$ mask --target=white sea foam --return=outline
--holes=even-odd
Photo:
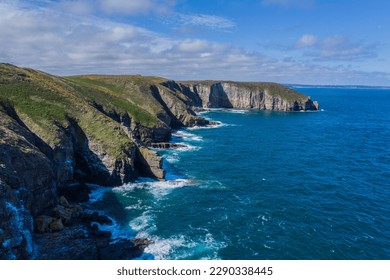
[[[150,208],[151,207],[147,207],[149,206],[143,204],[143,200],[139,199],[138,200],[136,204],[133,204],[125,207],[125,209],[130,210],[146,210]]]
[[[178,153],[177,152],[173,152],[173,153],[163,155],[163,158],[167,160],[170,163],[175,163],[180,161],[180,157]]]
[[[221,122],[217,122],[219,123],[215,125],[199,126],[188,127],[187,130],[195,130],[206,129],[210,129],[217,128],[222,126],[222,123]]]
[[[110,231],[112,235],[112,240],[118,239],[125,238],[123,239],[134,238],[136,234],[136,233],[132,228],[128,226],[120,225],[116,220],[111,217],[110,218],[112,222],[112,224],[111,225],[107,224],[102,224],[104,225],[97,224],[99,228],[99,230],[106,231]]]
[[[182,145],[182,146],[176,149],[176,150],[184,152],[191,151],[197,151],[201,149],[201,147],[192,145],[185,143],[177,143],[181,145]]]
[[[199,182],[199,186],[200,188],[215,189],[223,189],[227,188],[223,185],[223,183],[218,180],[207,180],[205,181],[201,181]]]
[[[156,217],[152,214],[151,210],[148,210],[144,212],[143,211],[142,215],[134,219],[129,222],[129,225],[133,230],[144,233],[149,234],[155,231],[156,230],[156,226],[154,222],[155,218]],[[139,237],[139,234],[137,234],[137,237]]]
[[[155,222],[155,216],[153,212],[149,210],[144,212],[138,217],[130,221],[129,224],[130,227],[138,232],[135,238],[146,238],[151,240],[154,242],[148,246],[144,252],[147,254],[152,254],[155,259],[170,259],[174,258],[178,259],[182,259],[190,256],[190,251],[189,249],[197,245],[183,235],[173,236],[166,238],[162,238],[154,234],[157,229]]]
[[[226,247],[226,243],[216,241],[211,233],[207,233],[194,240],[187,236],[182,234],[178,235],[174,235],[168,238],[162,238],[158,236],[154,235],[150,235],[144,232],[140,232],[136,237],[143,238],[147,238],[153,240],[154,243],[149,245],[145,250],[145,252],[153,255],[155,259],[161,260],[168,259],[180,259],[193,258],[193,256],[202,255],[204,256],[203,259],[220,259],[218,252],[219,249]]]
[[[174,179],[176,180],[158,181],[143,180],[133,183],[128,183],[118,187],[113,188],[113,191],[118,193],[125,194],[133,191],[136,189],[145,189],[151,193],[157,199],[161,199],[175,189],[193,185],[195,184],[189,180],[185,179]]]
[[[92,184],[87,184],[89,188],[91,191],[89,195],[90,199],[89,200],[90,203],[94,203],[103,200],[104,196],[107,192],[111,191],[111,188],[106,187],[98,185]]]
[[[191,256],[191,249],[195,247],[196,243],[190,240],[184,235],[179,235],[177,236],[173,236],[169,238],[161,238],[157,236],[146,236],[154,241],[154,243],[149,245],[145,250],[146,253],[152,254],[155,258],[159,260],[170,259],[183,259],[187,258]]]
[[[172,132],[172,136],[180,138],[186,141],[203,141],[203,138],[201,136],[190,133],[188,131],[180,130],[173,133]]]
[[[233,127],[240,126],[242,125],[233,124],[229,124],[218,121],[213,121],[217,123],[216,125],[200,126],[188,127],[187,130],[197,130],[210,129],[226,127]]]
[[[224,110],[224,111],[232,113],[240,114],[244,114],[250,111],[247,110],[233,109],[228,109]]]

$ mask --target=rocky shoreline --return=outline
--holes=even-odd
[[[0,259],[131,259],[139,256],[150,241],[139,239],[131,240],[113,238],[110,232],[100,231],[98,226],[112,222],[109,218],[88,207],[88,189],[85,182],[105,186],[118,186],[144,176],[163,181],[165,177],[161,158],[153,149],[184,148],[171,142],[172,130],[184,127],[209,126],[219,125],[200,116],[194,112],[216,108],[228,108],[293,111],[318,109],[318,104],[303,94],[274,83],[248,83],[213,81],[176,82],[157,77],[129,76],[107,76],[93,75],[69,77],[58,77],[37,70],[21,68],[8,64],[0,64]]]
[[[136,238],[132,239],[120,238],[113,238],[112,232],[98,229],[103,225],[112,225],[113,221],[108,216],[101,214],[88,206],[88,195],[83,198],[84,203],[76,202],[77,200],[70,203],[65,196],[61,196],[59,200],[59,205],[39,216],[35,219],[34,248],[34,252],[33,259],[44,260],[51,260],[55,259],[64,260],[127,260],[137,258],[141,256],[146,246],[153,242],[149,240]],[[74,188],[74,194],[68,192],[68,198],[76,198],[81,196],[77,191],[85,192],[86,187],[83,183]]]

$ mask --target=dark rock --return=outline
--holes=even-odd
[[[96,222],[100,224],[107,224],[111,225],[112,224],[112,220],[108,217],[106,215],[102,215],[95,211],[94,212],[90,211],[84,211],[84,212],[81,216],[82,220],[90,222]]]
[[[63,196],[64,197],[70,202],[78,202],[76,203],[85,202],[89,200],[89,198],[90,190],[86,184],[82,183],[71,183],[61,187],[57,188],[57,192],[59,196]]]
[[[60,205],[57,206],[52,209],[52,216],[61,219],[64,223],[65,224],[69,224],[71,221],[73,214],[71,210]]]
[[[61,231],[52,233],[36,234],[35,233],[34,238],[36,246],[36,259],[45,260],[94,260],[99,258],[98,251],[96,244],[96,238],[89,234],[85,225],[81,224],[76,224],[72,226],[66,227]]]
[[[35,231],[39,233],[44,233],[49,232],[52,230],[49,228],[50,224],[54,221],[54,218],[49,216],[43,215],[36,217],[34,222],[35,226]]]
[[[312,101],[309,96],[307,101],[305,103],[305,110],[308,110],[315,111],[319,110],[319,105],[317,101]]]
[[[150,147],[160,149],[175,149],[187,147],[185,145],[181,144],[166,142],[159,142],[157,143],[152,143],[151,142]]]
[[[143,251],[148,245],[153,244],[153,241],[149,239],[143,238],[136,238],[129,241],[134,245],[135,249],[136,248]]]
[[[61,196],[59,200],[60,205],[64,207],[69,208],[70,206],[70,205],[67,199],[63,196]]]
[[[60,218],[56,218],[58,219],[55,219],[50,223],[49,228],[52,232],[55,232],[60,231],[64,229],[64,226],[61,219]]]
[[[97,237],[100,237],[110,239],[112,235],[113,234],[109,231],[105,231],[97,230],[98,231],[94,231],[92,234]]]
[[[145,241],[141,242],[135,242],[131,240],[123,239],[117,239],[107,245],[100,248],[100,258],[106,260],[128,260],[136,258],[141,256],[145,248],[149,243]]]

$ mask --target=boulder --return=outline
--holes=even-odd
[[[51,223],[50,222],[49,229],[54,232],[60,231],[64,229],[64,226],[61,219],[60,218],[56,218],[58,219],[54,219]]]
[[[72,216],[72,212],[71,210],[64,207],[60,205],[55,206],[52,211],[52,216],[61,219],[65,224],[69,224],[71,222]]]
[[[50,232],[51,230],[49,226],[54,220],[54,218],[46,215],[42,215],[35,218],[35,231],[39,233],[43,233]]]

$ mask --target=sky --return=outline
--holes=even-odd
[[[0,62],[11,63],[18,66],[38,69],[57,75],[100,74],[135,74],[159,76],[176,80],[207,80],[266,81],[286,83],[317,85],[365,85],[390,86],[390,1],[384,0],[158,0],[0,0]]]

